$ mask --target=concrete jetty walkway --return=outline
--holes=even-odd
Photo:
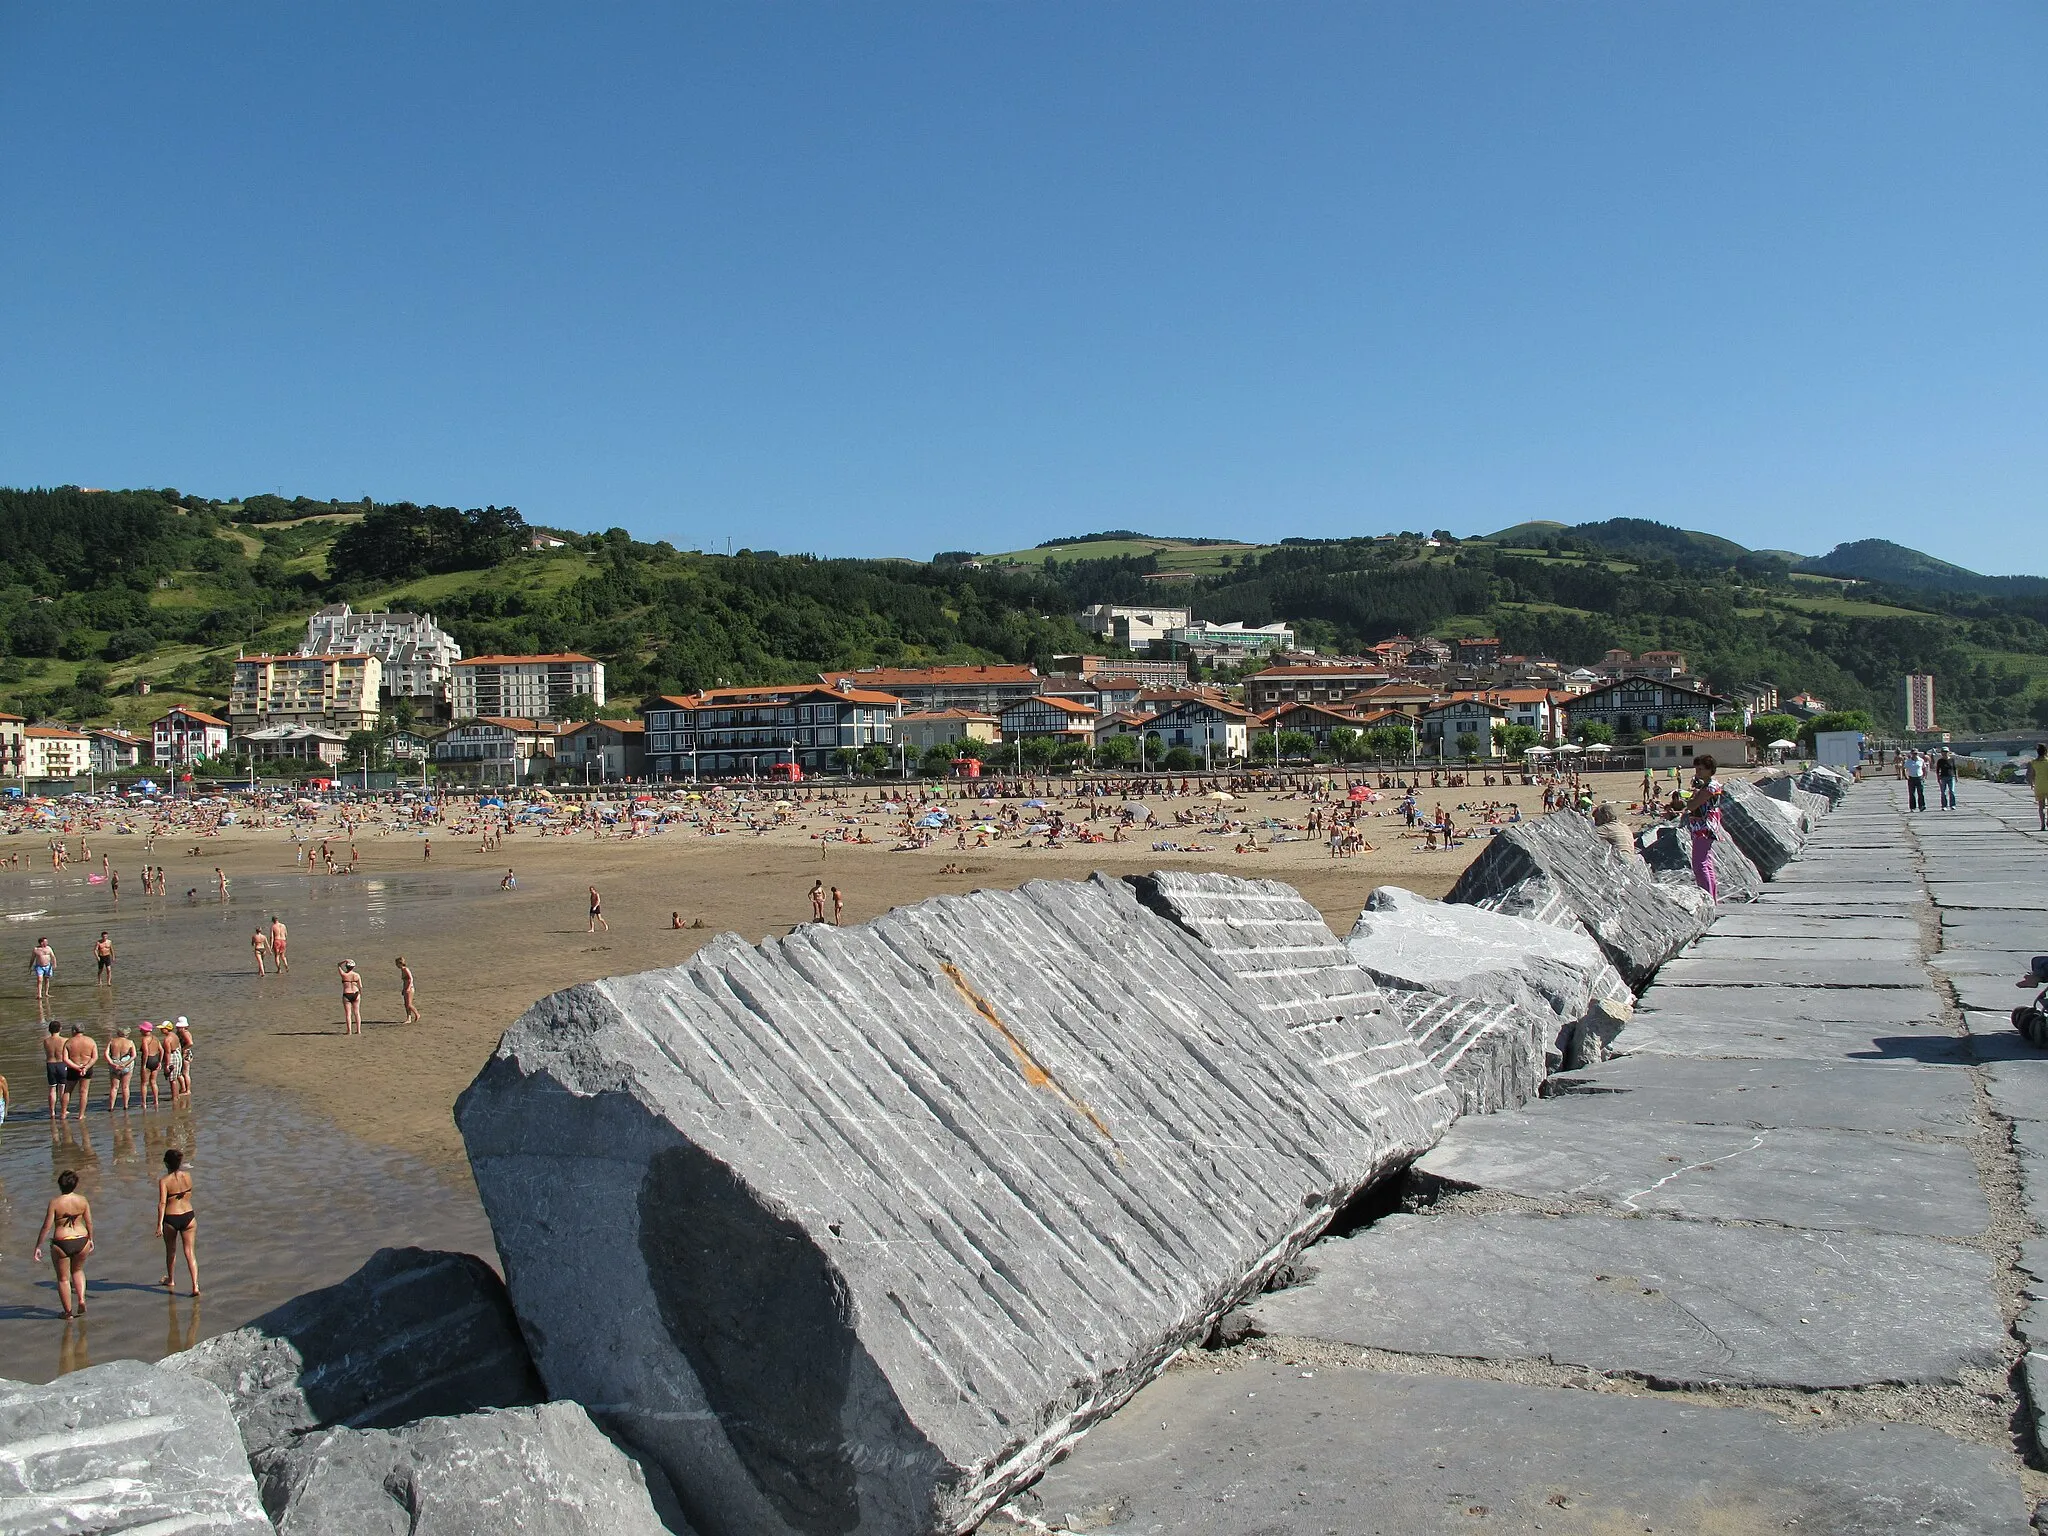
[[[1610,1063],[1552,1080],[1551,1096],[1518,1112],[1465,1119],[1411,1173],[1406,1207],[1307,1251],[1308,1279],[1250,1308],[1251,1341],[1187,1358],[1091,1435],[990,1528],[1266,1536],[1457,1530],[1976,1533],[2025,1531],[2032,1506],[2047,1496],[2030,1404],[2048,1401],[2048,1199],[2048,1057],[2022,1043],[2007,1021],[2031,954],[2048,952],[2048,847],[2025,792],[1965,782],[1963,809],[1905,814],[1903,784],[1858,785],[1756,904],[1725,909],[1709,933],[1660,972]]]

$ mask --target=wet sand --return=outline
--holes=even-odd
[[[144,862],[140,837],[100,835],[126,886],[118,909],[85,872],[0,871],[0,942],[15,941],[17,964],[0,953],[0,1062],[15,1095],[0,1140],[0,1338],[14,1375],[39,1377],[122,1353],[152,1357],[347,1273],[378,1248],[408,1241],[492,1253],[450,1111],[507,1026],[533,1000],[578,981],[679,963],[721,930],[757,940],[808,920],[811,881],[840,886],[851,923],[930,896],[1104,872],[1206,868],[1294,883],[1345,933],[1372,887],[1390,882],[1440,897],[1484,841],[1432,853],[1401,837],[1392,796],[1366,824],[1378,851],[1333,861],[1320,841],[1281,842],[1264,854],[1233,854],[1237,837],[1164,828],[1126,841],[1056,849],[955,849],[950,833],[924,851],[894,852],[893,817],[869,815],[869,845],[814,840],[834,823],[830,808],[810,807],[790,827],[709,837],[675,826],[645,837],[544,836],[518,830],[494,853],[449,829],[363,828],[357,875],[305,874],[283,829],[236,829],[202,841],[159,840],[170,896],[142,898],[133,873]],[[51,1009],[104,1040],[111,1024],[185,1013],[195,1026],[197,1089],[190,1110],[105,1115],[103,1065],[83,1136],[74,1123],[56,1137],[42,1114],[41,1026],[27,973],[29,946],[49,933],[60,957]],[[57,1168],[79,1167],[103,1230],[89,1276],[109,1291],[85,1329],[56,1325],[52,1274],[27,1258]],[[145,1294],[161,1271],[153,1188],[163,1145],[186,1148],[198,1179],[204,1307]],[[275,911],[291,926],[291,974],[256,977],[248,935]],[[343,1037],[336,962],[351,955],[365,977],[363,1036]],[[1539,790],[1482,789],[1423,792],[1422,803],[1509,799],[1540,813]],[[1255,797],[1226,808],[1236,818],[1300,820],[1308,803]],[[416,975],[423,1024],[404,1027],[393,957],[404,953]],[[90,943],[105,926],[119,954],[113,989],[93,986]],[[611,930],[587,934],[586,886],[599,885]],[[1154,837],[1209,845],[1205,853],[1153,852]],[[232,877],[228,903],[212,897],[214,865]],[[0,843],[0,855],[41,845],[25,835]],[[517,870],[518,890],[498,889],[507,866]],[[706,926],[671,929],[671,913]]]

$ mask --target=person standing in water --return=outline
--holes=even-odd
[[[39,1005],[47,1006],[50,995],[50,983],[54,973],[54,951],[47,936],[40,936],[32,951],[32,973],[35,983],[35,994]]]
[[[88,1200],[76,1193],[79,1177],[75,1171],[67,1169],[58,1174],[59,1194],[49,1202],[33,1251],[32,1262],[41,1262],[45,1239],[49,1239],[62,1313],[66,1320],[86,1313],[86,1278],[84,1261],[93,1251],[92,1213]]]
[[[413,975],[404,957],[399,955],[395,962],[400,976],[402,997],[405,1015],[404,1022],[408,1024],[415,1024],[421,1021],[421,1016],[415,1004],[415,984]]]
[[[166,1026],[173,1030],[178,1049],[178,1063],[173,1084],[174,1095],[181,1094],[189,1097],[192,1090],[192,1075],[195,1053],[191,1029],[187,1017],[180,1014]]]
[[[174,1290],[174,1268],[177,1249],[182,1246],[193,1298],[202,1295],[196,1263],[196,1214],[193,1203],[193,1181],[191,1173],[183,1169],[183,1153],[173,1146],[164,1153],[163,1162],[166,1172],[158,1181],[158,1231],[165,1244],[166,1273],[159,1283],[168,1291]]]
[[[68,1077],[68,1068],[64,1055],[63,1026],[58,1021],[51,1021],[47,1026],[44,1042],[49,1119],[54,1123],[64,1118],[60,1107]]]
[[[254,958],[259,977],[267,976],[266,958],[269,948],[269,939],[260,924],[252,932],[251,941]]]
[[[342,998],[344,1006],[344,1034],[356,1035],[361,1033],[360,997],[362,988],[362,979],[352,959],[344,959],[337,968],[341,981]]]
[[[77,1119],[83,1121],[90,1092],[91,1077],[100,1054],[98,1043],[73,1024],[65,1041],[64,1050],[67,1072],[64,1106],[68,1110],[72,1092],[77,1094]]]
[[[277,971],[280,975],[288,973],[289,968],[287,954],[288,930],[282,919],[274,915],[270,923],[270,938],[271,950]]]
[[[161,1098],[158,1083],[158,1075],[161,1069],[163,1049],[152,1022],[145,1020],[140,1022],[140,1066],[145,1112],[153,1106],[161,1107]]]
[[[96,985],[112,985],[115,954],[109,931],[103,930],[94,947],[96,963]]]
[[[124,1111],[130,1107],[131,1079],[137,1056],[137,1047],[130,1038],[126,1026],[116,1026],[105,1051],[109,1074],[107,1109],[111,1114],[116,1106],[117,1096]]]

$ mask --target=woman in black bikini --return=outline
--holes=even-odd
[[[182,1169],[183,1153],[175,1147],[165,1151],[163,1161],[166,1172],[159,1180],[159,1232],[165,1242],[166,1272],[160,1284],[167,1290],[174,1290],[173,1275],[176,1251],[181,1242],[194,1298],[201,1294],[195,1254],[195,1229],[196,1213],[193,1208],[193,1180],[191,1174]]]
[[[84,1260],[93,1250],[92,1215],[89,1203],[75,1192],[79,1181],[76,1171],[65,1170],[58,1175],[59,1195],[50,1201],[33,1252],[33,1262],[41,1261],[45,1236],[49,1237],[62,1314],[66,1319],[84,1315],[86,1308],[86,1278]]]

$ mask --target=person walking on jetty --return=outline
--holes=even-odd
[[[2037,757],[2028,766],[2041,831],[2048,831],[2048,744],[2037,744]]]
[[[159,1192],[157,1229],[164,1242],[166,1272],[159,1284],[168,1291],[174,1291],[174,1269],[177,1250],[182,1246],[193,1298],[202,1295],[196,1263],[196,1212],[193,1205],[193,1179],[189,1171],[182,1169],[183,1155],[179,1148],[166,1149],[163,1158],[165,1173],[158,1181]]]
[[[1925,782],[1926,762],[1919,750],[1915,747],[1906,753],[1901,767],[1908,787],[1908,811],[1924,811],[1926,807],[1924,790]]]
[[[1717,764],[1712,755],[1702,755],[1695,759],[1692,792],[1684,808],[1684,822],[1691,841],[1691,861],[1696,882],[1714,904],[1718,904],[1717,882],[1712,857],[1714,846],[1720,835],[1725,790],[1715,775]]]
[[[1937,785],[1939,804],[1942,809],[1955,809],[1957,805],[1956,792],[1957,762],[1953,754],[1946,746],[1936,754],[1932,766]]]
[[[362,988],[362,979],[355,967],[352,959],[344,959],[337,967],[341,982],[341,989],[344,1008],[344,1034],[356,1035],[361,1033],[360,999]]]
[[[80,1176],[68,1168],[58,1175],[59,1194],[49,1202],[32,1254],[32,1262],[41,1262],[46,1237],[50,1245],[62,1315],[67,1319],[84,1315],[86,1308],[86,1278],[84,1261],[93,1251],[93,1220],[89,1201],[76,1193]]]

